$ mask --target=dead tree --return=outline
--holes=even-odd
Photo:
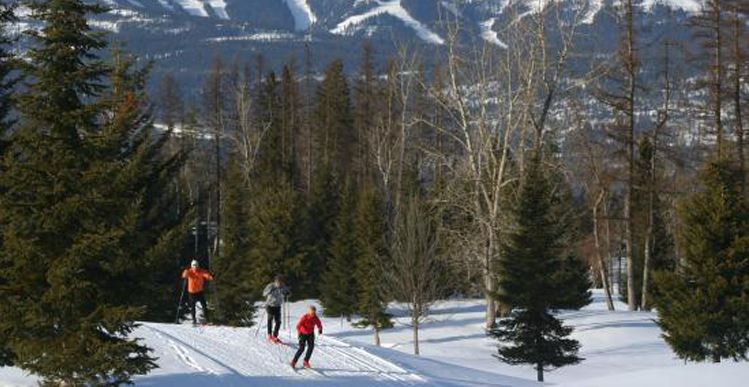
[[[222,138],[225,132],[226,121],[225,78],[223,61],[220,57],[216,57],[213,63],[204,87],[203,94],[205,106],[205,119],[206,128],[211,131],[211,135],[214,143],[214,178],[215,185],[214,189],[216,217],[216,228],[215,241],[212,253],[213,257],[218,257],[220,253],[221,204],[221,173],[222,169],[221,160],[221,146]]]
[[[647,311],[649,307],[648,301],[649,293],[650,270],[653,247],[656,243],[655,236],[655,204],[656,196],[659,190],[658,177],[658,150],[660,146],[660,138],[670,119],[672,93],[672,89],[670,67],[670,49],[671,43],[667,40],[664,44],[664,64],[663,75],[664,81],[663,93],[663,104],[657,113],[657,119],[652,128],[651,135],[651,140],[653,152],[649,161],[650,165],[650,171],[647,184],[647,228],[645,238],[643,260],[642,289],[640,308]]]
[[[637,51],[637,46],[635,26],[635,4],[633,0],[627,0],[622,3],[623,34],[613,63],[607,67],[603,85],[596,91],[596,98],[612,109],[614,116],[614,122],[608,134],[617,141],[623,145],[626,163],[626,170],[624,180],[626,184],[626,194],[624,208],[624,238],[627,267],[627,294],[628,308],[631,312],[637,309],[636,295],[634,281],[635,276],[633,260],[634,250],[633,216],[635,181],[635,144],[636,114],[635,109],[638,89],[637,76],[640,66]]]

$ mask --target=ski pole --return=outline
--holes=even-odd
[[[260,327],[267,314],[267,310],[264,306],[263,311],[263,313],[261,319],[257,322],[257,326],[255,330],[255,336],[256,338],[259,332],[260,328]]]
[[[286,295],[285,298],[286,309],[286,313],[285,317],[287,322],[287,326],[288,338],[290,341],[292,338],[292,331],[290,321],[290,312],[288,302],[288,295]]]
[[[281,313],[282,323],[282,330],[286,330],[286,321],[285,317],[286,311],[286,306],[285,295],[284,297],[284,301],[282,305]]]
[[[183,283],[183,284],[180,295],[177,309],[177,313],[175,319],[175,323],[179,323],[179,319],[181,310],[181,307],[183,303],[183,299],[185,290],[187,284],[187,280],[185,279],[184,278]]]

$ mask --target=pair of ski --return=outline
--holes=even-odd
[[[299,373],[307,373],[321,377],[324,376],[320,371],[311,368],[297,367],[291,367],[294,372]]]

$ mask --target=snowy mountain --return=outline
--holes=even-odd
[[[147,375],[135,379],[136,386],[179,386],[183,387],[244,386],[279,387],[304,386],[347,387],[423,386],[446,387],[517,387],[542,386],[532,380],[536,372],[529,366],[508,366],[492,356],[496,351],[496,341],[486,336],[482,326],[484,306],[481,300],[453,300],[437,302],[420,329],[422,356],[411,356],[412,337],[406,310],[397,304],[388,311],[396,316],[395,327],[382,332],[383,347],[371,346],[372,334],[370,330],[357,328],[336,318],[322,318],[326,334],[318,338],[311,371],[293,371],[288,364],[296,345],[284,346],[268,344],[263,337],[263,325],[258,334],[256,328],[194,327],[187,325],[144,323],[134,333],[154,350],[159,367]],[[594,291],[594,303],[579,311],[562,312],[561,317],[576,330],[573,335],[582,345],[581,354],[586,360],[577,365],[562,368],[547,375],[549,383],[563,387],[667,387],[744,386],[749,376],[749,367],[744,363],[725,362],[720,364],[685,364],[674,356],[661,337],[661,331],[654,322],[655,314],[648,312],[625,312],[626,305],[618,302],[616,312],[606,310],[602,292]],[[36,380],[14,368],[0,368],[0,386],[33,386]],[[290,305],[292,317],[300,315],[310,300]],[[289,342],[290,332],[284,328],[280,337]]]
[[[111,32],[111,39],[127,42],[127,47],[143,57],[155,61],[156,78],[162,72],[171,72],[192,87],[199,85],[201,76],[215,55],[220,54],[227,60],[239,59],[249,62],[261,53],[271,67],[277,67],[294,55],[299,62],[308,46],[316,66],[321,67],[334,58],[342,58],[350,71],[357,66],[363,39],[370,39],[381,61],[390,55],[397,44],[408,42],[426,49],[425,64],[439,61],[447,34],[445,20],[460,20],[462,31],[460,38],[467,42],[489,44],[505,48],[505,35],[528,16],[550,5],[552,0],[102,0],[110,9],[107,14],[92,17],[91,23],[97,28]],[[585,15],[575,21],[580,24],[581,51],[592,57],[599,53],[609,54],[617,38],[617,29],[612,27],[612,7],[617,0],[555,0],[564,8],[584,6]],[[690,14],[699,10],[701,0],[642,0],[643,39],[648,42],[666,34],[687,40],[682,21]],[[22,17],[18,27],[19,31],[32,26]]]

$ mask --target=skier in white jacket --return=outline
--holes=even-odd
[[[274,281],[268,284],[263,291],[263,295],[266,300],[265,304],[267,317],[267,326],[268,340],[274,343],[279,343],[280,341],[278,337],[281,324],[281,309],[286,297],[290,295],[290,291],[288,287],[284,285],[282,275],[277,275]]]

